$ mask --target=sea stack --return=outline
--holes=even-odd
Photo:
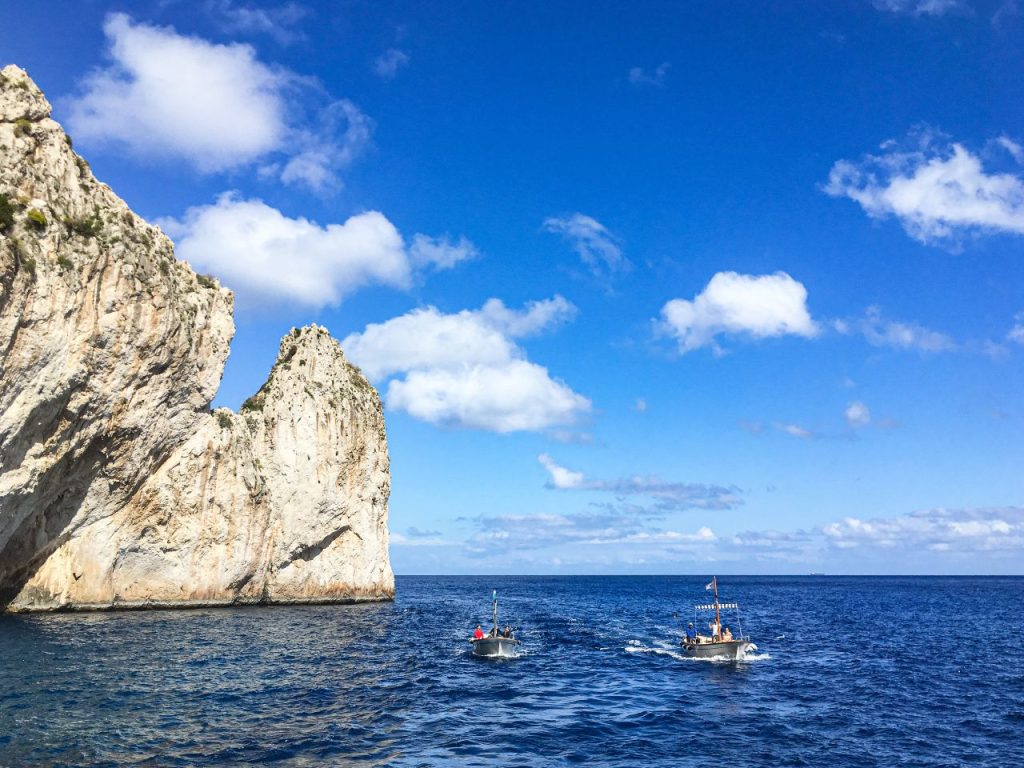
[[[171,240],[136,215],[107,186],[97,181],[58,123],[50,119],[50,104],[24,71],[10,65],[0,72],[0,597],[0,611],[30,611],[191,606],[248,603],[310,603],[392,599],[395,585],[388,558],[387,505],[391,481],[381,400],[323,327],[294,328],[281,342],[279,356],[264,386],[236,412],[211,408],[234,332],[232,292],[175,259]]]

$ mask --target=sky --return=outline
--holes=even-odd
[[[202,0],[5,0],[0,3],[0,61],[27,69],[99,178],[175,240],[177,256],[235,290],[237,330],[216,405],[235,408],[263,383],[287,330],[314,322],[328,328],[383,395],[392,465],[391,552],[395,573],[684,574],[695,573],[1024,574],[1024,2],[1013,0],[840,0],[824,3],[772,2],[513,3]]]

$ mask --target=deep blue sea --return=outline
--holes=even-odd
[[[0,617],[0,765],[283,765],[658,766],[1024,766],[1024,578],[720,577],[721,598],[741,603],[743,626],[759,647],[750,660],[738,664],[686,659],[677,652],[680,628],[706,596],[703,577],[399,577],[394,604],[286,607]],[[524,654],[515,660],[482,660],[470,655],[469,632],[489,617],[491,589],[499,592],[501,618],[518,627]]]

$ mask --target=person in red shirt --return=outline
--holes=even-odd
[[[480,625],[478,625],[475,630],[473,634],[474,639],[483,639],[485,635]]]

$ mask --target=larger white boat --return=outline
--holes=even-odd
[[[749,636],[743,634],[739,616],[739,607],[737,603],[723,603],[719,601],[716,576],[711,581],[705,586],[706,590],[714,590],[714,602],[694,605],[694,621],[690,623],[681,642],[684,653],[689,656],[699,658],[710,658],[721,657],[733,660],[741,660],[748,650],[756,649]],[[733,634],[731,627],[722,624],[722,612],[726,610],[735,611],[735,623],[737,634]],[[710,615],[713,610],[713,617],[706,623],[707,633],[700,631],[704,622]]]

